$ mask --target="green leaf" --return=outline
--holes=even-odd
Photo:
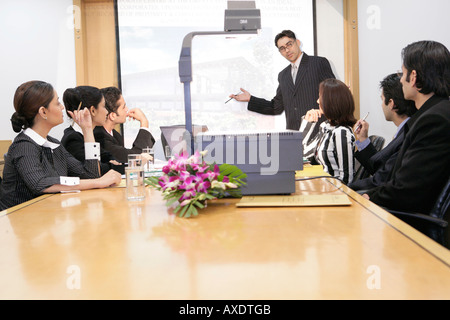
[[[178,198],[173,198],[169,200],[168,200],[166,205],[169,206],[170,206],[174,203],[178,201]]]
[[[202,209],[203,207],[204,209],[204,206],[201,202],[197,201],[193,204],[196,206]]]
[[[236,166],[234,165],[227,164],[223,164],[219,166],[219,167],[222,178],[223,180],[223,176],[227,176],[230,178],[238,179],[237,180],[236,182],[243,183],[239,180],[247,178],[247,176],[243,171]]]
[[[229,195],[230,196],[234,198],[240,198],[242,197],[242,193],[240,189],[231,189],[227,190],[227,191]]]
[[[189,206],[190,205],[187,205],[183,207],[179,215],[179,217],[183,217]]]

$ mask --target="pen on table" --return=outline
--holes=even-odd
[[[364,118],[363,117],[362,121],[365,121],[367,118],[369,114],[369,111]],[[355,130],[356,131],[362,127],[361,123],[360,125],[357,126]]]
[[[225,103],[225,104],[229,102],[229,101],[233,99],[234,98],[232,98],[228,99]],[[236,94],[235,95],[241,94],[242,92],[241,91]]]

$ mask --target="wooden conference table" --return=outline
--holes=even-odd
[[[0,213],[0,299],[233,299],[450,299],[450,251],[410,227],[333,179],[317,179],[297,182],[297,194],[347,194],[352,202],[351,206],[331,207],[236,208],[237,199],[211,200],[198,217],[188,219],[176,217],[163,201],[160,192],[148,187],[145,202],[128,202],[123,188],[84,191],[80,193],[46,195]],[[305,168],[303,175],[315,175],[317,170]]]

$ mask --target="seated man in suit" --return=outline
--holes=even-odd
[[[318,109],[317,101],[319,94],[319,86],[321,82],[329,78],[335,78],[328,60],[324,57],[310,56],[302,52],[300,40],[296,39],[295,33],[289,30],[284,30],[275,37],[275,45],[282,56],[291,63],[279,73],[278,78],[279,85],[274,98],[270,101],[252,96],[249,92],[241,88],[242,94],[235,95],[233,94],[229,97],[242,102],[248,102],[248,110],[262,114],[271,115],[278,115],[285,112],[286,120],[286,129],[299,130],[302,117],[311,109]],[[318,132],[318,125],[314,133]],[[319,122],[323,121],[322,117]]]
[[[154,145],[155,141],[148,127],[149,125],[148,121],[144,113],[139,108],[128,110],[124,99],[120,90],[115,87],[109,87],[101,89],[105,99],[105,106],[109,113],[108,114],[105,124],[94,129],[95,140],[101,144],[101,148],[109,152],[121,163],[127,163],[129,154],[140,154],[144,148],[151,147]],[[114,129],[117,124],[121,124],[125,122],[128,117],[140,121],[140,129],[133,144],[132,148],[129,149],[124,147],[124,138],[118,131]]]
[[[400,77],[398,74],[391,74],[384,78],[380,83],[381,93],[381,105],[386,120],[391,121],[397,126],[397,130],[392,141],[382,150],[378,152],[368,138],[368,134],[369,124],[363,120],[359,120],[356,125],[355,134],[357,138],[355,143],[358,149],[355,153],[355,157],[361,164],[372,176],[364,179],[354,181],[348,186],[355,190],[367,190],[380,185],[386,182],[387,178],[395,163],[396,158],[404,139],[404,125],[415,112],[416,110],[414,102],[410,101],[404,99]]]
[[[395,210],[414,212],[428,213],[432,210],[450,175],[450,168],[449,164],[450,152],[450,52],[443,44],[433,41],[420,41],[410,44],[402,50],[402,58],[403,62],[401,82],[405,99],[414,101],[417,111],[405,125],[406,134],[393,168],[386,183],[382,185],[367,191],[363,196],[380,206]]]

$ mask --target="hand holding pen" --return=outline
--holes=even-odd
[[[367,118],[369,114],[369,111],[363,119],[358,121],[357,124],[357,125],[354,131],[356,132],[354,133],[359,133],[360,129],[362,128],[363,124]]]
[[[366,120],[369,114],[368,112],[367,115],[362,119],[358,121],[354,130],[354,134],[355,134],[357,140],[361,141],[361,142],[366,140],[368,137],[369,125],[370,124],[365,121]]]
[[[250,93],[242,88],[241,88],[239,93],[235,94],[232,94],[228,97],[231,98],[224,103],[228,103],[231,99],[235,99],[236,101],[243,102],[247,102],[249,101],[251,96]]]

